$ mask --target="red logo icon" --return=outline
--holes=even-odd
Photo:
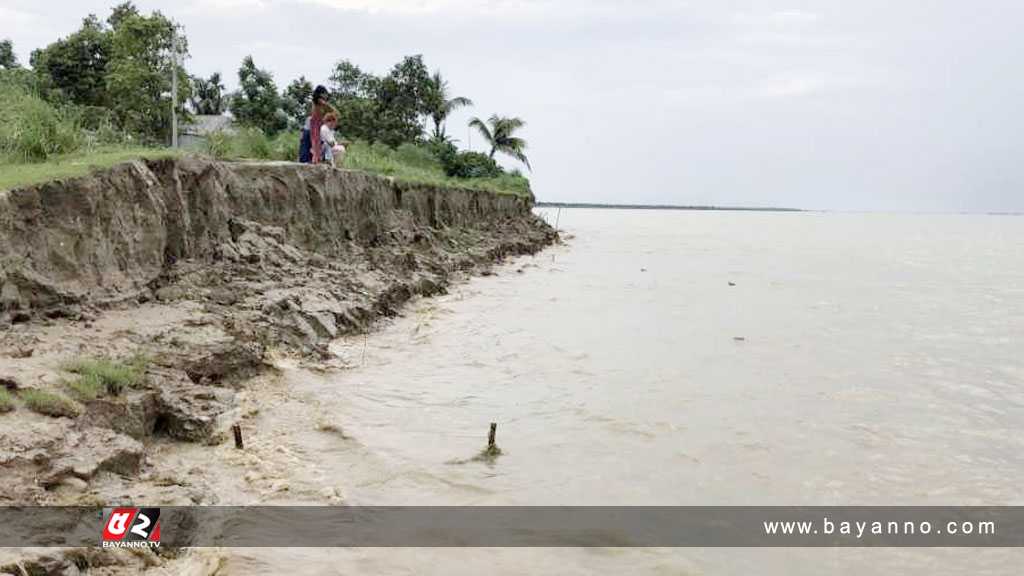
[[[160,508],[119,507],[104,510],[102,544],[103,548],[155,548],[160,546]]]

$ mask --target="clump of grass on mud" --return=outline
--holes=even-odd
[[[66,371],[79,375],[76,379],[67,383],[68,387],[81,399],[87,401],[106,395],[118,396],[127,388],[137,388],[141,386],[144,380],[145,370],[148,360],[143,356],[136,356],[125,362],[121,362],[106,358],[99,358],[79,359],[65,366]]]
[[[19,396],[31,410],[41,414],[57,417],[75,417],[80,414],[80,407],[73,401],[64,396],[42,390],[34,389],[27,389],[20,392]]]
[[[0,387],[0,414],[8,412],[14,410],[14,404],[13,399],[11,395],[6,389]]]

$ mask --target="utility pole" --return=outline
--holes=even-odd
[[[171,82],[172,86],[171,91],[171,117],[172,129],[171,148],[178,148],[178,129],[176,107],[177,109],[177,97],[178,93],[177,84],[178,52],[177,27],[175,24],[172,34],[172,62],[171,71],[172,77]]]

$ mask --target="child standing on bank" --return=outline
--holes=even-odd
[[[328,112],[324,118],[324,123],[320,129],[321,147],[323,151],[324,161],[334,166],[338,166],[342,163],[344,158],[345,148],[338,140],[336,135],[337,123],[337,115],[333,112]]]

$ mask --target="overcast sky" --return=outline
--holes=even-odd
[[[234,88],[239,61],[247,54],[273,73],[280,88],[299,75],[324,83],[337,59],[345,58],[381,74],[404,55],[423,53],[430,68],[441,68],[456,93],[473,98],[477,107],[450,119],[449,132],[468,144],[467,117],[495,113],[524,117],[535,193],[543,200],[769,206],[855,210],[966,211],[1024,211],[1024,72],[1022,68],[1024,3],[1011,0],[899,0],[746,1],[484,0],[141,0],[135,3],[145,11],[157,9],[183,24],[191,45],[190,73],[206,75],[220,70]],[[0,38],[10,36],[23,63],[31,51],[73,31],[89,11],[105,18],[114,2],[90,0],[0,0]]]

